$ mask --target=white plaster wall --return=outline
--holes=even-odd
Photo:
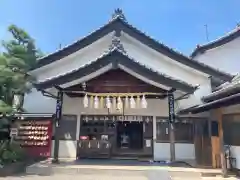
[[[60,140],[59,143],[59,158],[76,158],[77,141],[65,140]],[[52,142],[52,146],[51,153],[51,157],[53,157],[54,153],[54,145],[55,141],[53,139]]]
[[[169,161],[170,159],[170,143],[156,143],[155,141],[154,146],[154,151],[153,149],[154,155],[154,160],[157,161],[162,161],[160,160]]]
[[[90,63],[100,57],[108,48],[111,43],[112,35],[114,33],[109,33],[109,34],[105,36],[88,46],[62,59],[50,64],[35,70],[31,71],[30,74],[36,77],[39,82],[43,81],[50,78],[69,72],[86,64]]]
[[[195,148],[194,144],[180,143],[175,143],[175,152],[176,160],[195,160]],[[163,160],[168,161],[170,160],[170,143],[156,143],[155,141],[154,146],[154,160],[157,161]]]
[[[231,152],[233,157],[236,158],[236,168],[240,169],[240,146],[231,146]]]
[[[147,67],[151,68],[159,72],[170,76],[178,80],[181,80],[195,86],[200,85],[198,89],[195,92],[189,99],[183,100],[179,103],[179,108],[182,109],[190,107],[201,103],[201,97],[211,92],[211,85],[210,80],[207,75],[192,68],[183,65],[151,49],[145,45],[138,41],[125,34],[122,34],[121,41],[129,56],[133,58],[143,64],[147,65]]]
[[[176,152],[176,160],[195,160],[195,146],[194,144],[182,143],[177,143],[175,144]]]
[[[202,54],[197,55],[194,59],[209,65],[213,67],[232,74],[236,74],[240,72],[240,60],[239,62],[240,56],[240,50],[239,52],[240,44],[240,37],[238,37],[238,38],[226,44],[216,48],[209,50]]]
[[[188,99],[184,99],[179,101],[179,109],[183,109],[197,105],[202,104],[202,102],[201,98],[204,96],[205,96],[211,92],[210,79],[205,78],[207,79],[202,80],[200,84],[199,82],[200,87],[199,85],[198,89],[193,93],[195,94],[190,95]]]

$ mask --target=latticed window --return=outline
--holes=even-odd
[[[175,124],[175,142],[180,143],[193,143],[194,134],[193,131],[193,123],[192,125],[191,121],[187,121],[183,119],[179,120],[177,120]],[[156,130],[157,140],[159,142],[169,142],[169,127],[168,120],[166,119],[161,118],[157,118]]]
[[[224,144],[229,145],[235,146],[239,146],[240,144],[240,139],[239,141],[240,135],[240,115],[234,114],[230,114],[232,115],[224,115],[223,118],[223,124],[224,140]]]

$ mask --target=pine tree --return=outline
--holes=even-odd
[[[5,117],[0,118],[0,129],[7,123],[5,119],[10,119],[8,123],[11,123],[12,118],[11,113],[12,114],[17,111],[21,111],[22,107],[24,94],[31,90],[31,82],[35,79],[27,74],[28,71],[35,67],[37,60],[42,54],[40,50],[36,49],[34,39],[29,36],[24,30],[14,25],[10,25],[8,28],[8,32],[12,35],[12,39],[6,41],[2,41],[2,45],[4,50],[0,55],[0,115]],[[5,118],[7,113],[11,118]]]

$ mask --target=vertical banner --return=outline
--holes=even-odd
[[[175,121],[175,116],[174,101],[174,97],[173,93],[169,93],[168,95],[168,99],[169,113],[169,121],[170,123],[174,123]]]
[[[56,127],[59,127],[60,124],[59,123],[61,119],[62,114],[62,110],[63,98],[63,92],[61,91],[59,91],[57,95],[57,99],[56,110]]]

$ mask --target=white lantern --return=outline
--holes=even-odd
[[[117,100],[117,108],[118,110],[122,109],[122,101],[120,95]]]
[[[127,95],[125,98],[125,108],[128,109],[129,107],[129,99]]]
[[[132,109],[136,107],[136,103],[133,97],[134,96],[131,96],[130,101],[130,108],[132,108]]]
[[[109,110],[111,107],[111,102],[109,96],[106,98],[106,106]]]
[[[116,97],[113,97],[112,100],[112,107],[115,111],[117,107],[117,103],[116,99],[117,101]]]
[[[88,101],[88,97],[87,94],[86,94],[83,100],[84,109],[85,108],[87,108],[89,103]]]
[[[144,94],[142,97],[141,104],[142,108],[147,108],[147,102]]]
[[[94,108],[97,109],[99,108],[99,100],[97,96],[95,96],[94,101]]]

